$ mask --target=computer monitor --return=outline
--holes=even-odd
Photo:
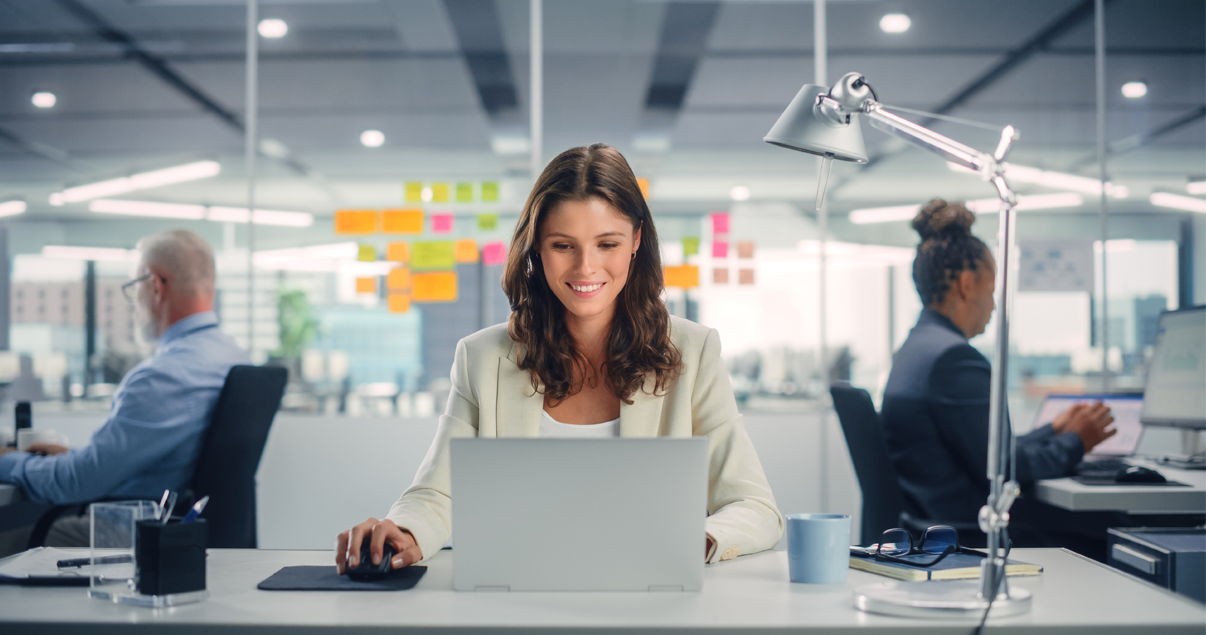
[[[1141,421],[1146,425],[1171,426],[1206,430],[1206,305],[1180,310],[1162,312],[1158,324],[1152,361],[1145,389]]]

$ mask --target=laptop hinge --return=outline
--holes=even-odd
[[[650,592],[683,592],[684,590],[683,585],[649,585],[648,590]]]
[[[477,592],[509,592],[510,589],[509,585],[477,585],[473,590]]]

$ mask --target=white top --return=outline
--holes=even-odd
[[[606,438],[619,437],[620,426],[620,418],[597,424],[585,424],[579,425],[562,423],[554,420],[548,412],[542,409],[538,437],[543,438]]]

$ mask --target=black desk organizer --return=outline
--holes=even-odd
[[[183,523],[173,520],[164,525],[154,520],[139,521],[136,525],[135,556],[135,583],[138,593],[145,596],[173,596],[181,594],[196,594],[206,589],[206,555],[208,528],[205,519],[198,519],[193,522]]]

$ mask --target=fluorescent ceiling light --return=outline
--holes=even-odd
[[[78,202],[176,183],[191,181],[214,176],[220,173],[220,164],[214,161],[202,161],[164,169],[141,173],[130,176],[65,189],[60,193],[51,194],[49,202],[53,205],[61,205],[67,202]]]
[[[1075,175],[1043,170],[1037,168],[1008,164],[1005,167],[1005,176],[1010,180],[1015,182],[1036,184],[1055,189],[1070,190],[1084,194],[1101,195],[1101,180]],[[1126,186],[1106,183],[1106,194],[1114,198],[1123,199],[1128,197],[1129,191]],[[978,173],[960,165],[948,162],[948,168],[953,171],[974,174]]]
[[[1175,209],[1202,213],[1206,213],[1206,200],[1180,195],[1162,192],[1151,193],[1149,200],[1152,205]]]
[[[749,187],[742,185],[737,185],[730,189],[730,198],[734,201],[743,201],[748,200],[751,196],[751,191]]]
[[[47,109],[54,107],[57,103],[57,99],[56,95],[50,92],[40,91],[34,93],[31,98],[31,101],[34,106],[38,108]]]
[[[879,23],[881,30],[887,33],[902,33],[908,30],[911,25],[911,20],[907,15],[900,13],[890,13],[883,16]]]
[[[125,262],[130,263],[137,262],[139,252],[135,250],[130,250],[110,248],[55,246],[44,246],[40,254],[46,258],[118,262]]]
[[[1121,92],[1124,97],[1131,99],[1135,99],[1143,97],[1148,93],[1148,87],[1143,81],[1133,81],[1122,84]]]
[[[262,37],[272,39],[276,39],[284,37],[288,31],[287,23],[280,19],[270,18],[259,21],[257,30]]]
[[[16,215],[23,213],[28,209],[25,201],[17,200],[12,201],[0,202],[0,217]]]
[[[215,222],[229,222],[246,223],[248,219],[248,209],[216,206],[209,207],[198,205],[105,199],[98,199],[89,203],[89,210],[98,213],[170,218],[190,220],[207,220]],[[253,222],[258,225],[305,227],[313,225],[313,217],[310,213],[256,209]]]
[[[391,262],[361,262],[357,260],[359,253],[359,244],[352,242],[295,248],[258,251],[252,256],[255,266],[267,269],[318,272],[343,272],[355,275],[368,276],[385,275],[399,264]]]
[[[1201,181],[1197,182],[1192,182],[1188,183],[1186,189],[1188,193],[1198,195],[1206,194],[1206,181]]]
[[[861,209],[850,211],[849,218],[853,224],[866,224],[907,220],[911,220],[921,209],[921,205],[907,205],[890,207]],[[1018,211],[1070,207],[1076,207],[1083,204],[1083,197],[1078,193],[1062,193],[1019,196],[1017,204],[1014,209]],[[975,213],[994,213],[1000,210],[1001,203],[998,198],[965,201],[966,208]]]
[[[360,134],[360,140],[363,145],[367,147],[379,147],[383,145],[385,141],[385,136],[381,131],[375,130],[366,130]]]

